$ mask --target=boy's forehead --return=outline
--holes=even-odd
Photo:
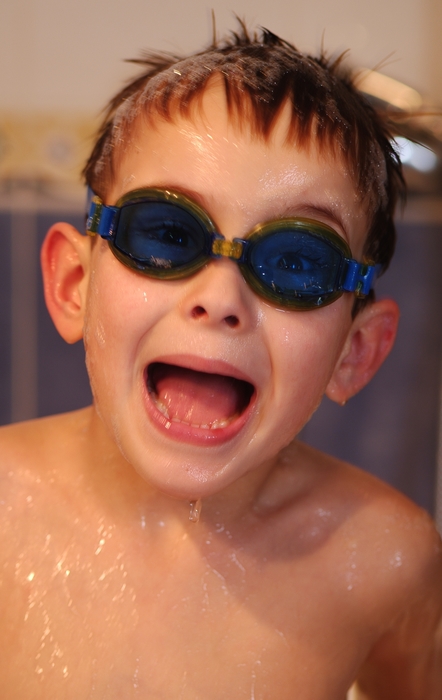
[[[289,151],[302,151],[311,153],[313,158],[319,156],[325,161],[332,161],[342,167],[348,168],[341,148],[334,148],[334,142],[322,144],[316,136],[317,119],[313,119],[311,132],[307,138],[301,139],[296,126],[295,108],[287,98],[281,107],[266,135],[254,127],[255,118],[246,94],[241,109],[228,104],[225,89],[220,77],[214,76],[208,83],[204,90],[193,97],[188,114],[182,115],[179,103],[171,102],[169,118],[162,116],[154,106],[146,105],[145,109],[134,116],[124,150],[125,154],[132,148],[137,149],[137,140],[144,137],[150,130],[161,132],[167,124],[172,126],[169,132],[187,133],[189,139],[196,138],[202,147],[205,140],[223,134],[223,142],[219,142],[221,154],[223,145],[226,151],[230,143],[230,137],[239,137],[243,145],[254,146],[258,144],[265,146],[268,150],[285,148]]]
[[[172,105],[170,119],[166,119],[156,111],[147,109],[134,119],[117,164],[117,171],[124,168],[124,161],[143,158],[146,145],[149,140],[157,146],[160,140],[166,141],[161,152],[153,148],[151,155],[155,158],[166,156],[180,144],[181,149],[186,150],[196,157],[198,153],[222,160],[231,158],[232,150],[237,160],[264,156],[267,162],[277,166],[290,163],[295,167],[300,153],[308,157],[312,164],[320,160],[326,166],[336,168],[342,172],[348,173],[347,164],[343,156],[333,151],[330,145],[320,143],[313,133],[308,139],[301,143],[293,131],[292,106],[288,100],[284,103],[267,137],[253,129],[253,115],[245,107],[240,111],[229,109],[224,88],[220,79],[214,76],[202,92],[194,97],[189,116],[181,116],[178,105]],[[167,148],[167,141],[173,141],[173,148]]]

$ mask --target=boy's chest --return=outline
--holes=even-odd
[[[258,566],[242,555],[203,557],[183,550],[157,560],[157,566],[140,562],[137,568],[127,556],[100,558],[100,551],[81,563],[78,557],[52,563],[51,571],[30,571],[10,599],[11,604],[6,612],[9,653],[3,659],[2,676],[7,690],[4,699],[38,697],[37,689],[44,691],[42,697],[59,695],[63,687],[67,699],[106,698],[148,698],[193,700],[225,697],[248,698],[330,700],[343,698],[358,664],[361,646],[353,643],[361,634],[357,621],[349,619],[349,610],[338,610],[343,601],[333,600],[333,590],[318,579],[315,565],[294,567],[288,561]],[[22,691],[18,689],[17,678],[21,679]]]

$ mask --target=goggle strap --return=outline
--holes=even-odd
[[[347,267],[342,289],[349,292],[354,292],[359,296],[367,296],[374,284],[375,278],[376,278],[377,266],[360,263],[354,260],[347,260]]]
[[[107,206],[103,204],[99,197],[93,195],[89,209],[89,214],[87,219],[86,228],[87,233],[91,235],[96,234],[100,235],[104,239],[110,239],[113,237],[114,223],[115,217],[118,211],[118,207]]]

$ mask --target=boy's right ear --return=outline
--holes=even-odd
[[[43,275],[45,301],[51,317],[58,331],[67,343],[73,343],[83,338],[83,325],[89,277],[91,246],[91,240],[89,236],[82,235],[72,226],[66,223],[57,223],[50,228],[45,238],[41,252],[41,263]]]

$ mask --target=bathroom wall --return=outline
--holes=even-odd
[[[211,10],[215,12],[217,28],[221,34],[235,26],[233,14],[246,18],[251,25],[263,25],[306,50],[316,51],[322,42],[333,51],[350,50],[354,62],[371,68],[382,63],[390,75],[437,97],[442,95],[439,68],[442,54],[439,34],[441,9],[439,0],[374,0],[368,2],[357,0],[299,0],[290,4],[283,0],[237,0],[229,4],[222,0],[191,0],[185,3],[173,0],[156,3],[143,0],[3,0],[0,12],[0,90],[2,109],[41,110],[67,110],[71,112],[96,112],[111,93],[133,69],[121,60],[137,56],[142,48],[154,48],[174,52],[194,50],[205,44],[212,35]]]

